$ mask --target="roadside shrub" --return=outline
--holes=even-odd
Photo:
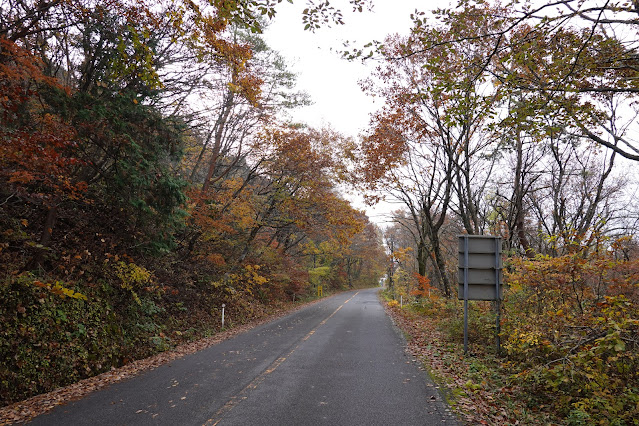
[[[505,313],[502,325],[504,346],[507,356],[507,364],[513,372],[513,383],[524,387],[530,397],[530,405],[548,405],[570,424],[636,424],[639,413],[639,304],[637,298],[637,260],[617,259],[614,250],[601,247],[581,247],[572,253],[559,257],[539,256],[533,259],[514,259],[511,271],[506,275],[511,289],[505,303]]]

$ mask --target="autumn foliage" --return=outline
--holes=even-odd
[[[415,356],[420,356],[434,376],[451,390],[451,402],[467,422],[482,424],[632,424],[637,416],[637,373],[639,358],[638,265],[636,259],[626,258],[627,242],[606,240],[594,245],[582,245],[561,256],[512,257],[508,259],[505,281],[508,287],[502,306],[501,329],[501,352],[497,354],[495,343],[495,311],[490,302],[471,302],[469,318],[470,355],[463,354],[463,311],[461,302],[437,297],[437,290],[428,295],[413,290],[414,300],[404,294],[402,310],[399,301],[400,289],[389,289],[385,295],[394,318],[411,337],[409,347]]]
[[[639,321],[638,264],[636,260],[624,259],[612,244],[592,247],[582,246],[570,253],[559,257],[540,256],[534,259],[515,259],[508,277],[511,288],[506,304],[507,308],[503,332],[509,367],[517,372],[512,379],[528,389],[536,402],[550,406],[568,419],[587,422],[603,418],[629,424],[638,414],[636,405],[639,397],[635,391],[639,378],[636,374],[639,360]]]
[[[636,175],[637,141],[633,133],[637,111],[637,76],[635,37],[630,3],[613,5],[568,0],[547,4],[460,1],[457,7],[413,14],[413,28],[408,36],[390,36],[371,53],[381,60],[372,77],[361,84],[366,92],[383,100],[382,107],[371,116],[371,126],[358,145],[360,185],[373,199],[383,197],[402,206],[390,216],[384,236],[389,253],[386,279],[388,304],[414,339],[411,344],[433,370],[451,379],[462,414],[474,424],[636,424],[639,381],[636,373],[639,353]],[[470,354],[464,357],[460,345],[463,334],[462,303],[456,300],[458,234],[501,236],[503,243],[505,299],[501,304],[500,333],[501,351],[496,352],[496,304],[470,302]]]
[[[257,16],[273,12],[271,6],[233,2],[133,2],[115,0],[106,2],[57,2],[13,1],[0,11],[0,294],[0,401],[5,404],[62,386],[220,331],[220,305],[226,304],[226,328],[265,316],[315,296],[318,284],[327,292],[376,284],[382,271],[383,252],[377,229],[336,190],[347,167],[340,155],[352,142],[330,129],[315,129],[279,122],[281,111],[308,103],[307,96],[294,90],[294,75],[286,70],[284,61],[255,34],[263,25]]]

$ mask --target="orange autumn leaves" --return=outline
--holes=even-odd
[[[355,235],[362,230],[365,223],[361,215],[339,196],[335,188],[343,166],[335,153],[341,149],[338,135],[328,130],[297,129],[284,127],[266,129],[251,146],[250,157],[256,164],[255,168],[242,173],[230,174],[216,185],[212,185],[199,204],[193,204],[192,215],[195,224],[201,228],[203,233],[202,248],[216,265],[223,265],[236,249],[241,257],[269,249],[301,254],[310,241],[319,246],[321,241],[332,240],[335,247],[348,246]],[[217,250],[218,254],[210,255],[209,250]],[[220,240],[228,241],[223,245],[219,244]]]
[[[57,80],[46,75],[43,71],[44,64],[37,58],[14,42],[0,37],[0,87],[3,94],[0,98],[0,110],[4,124],[0,129],[0,136],[3,140],[0,146],[0,174],[20,192],[47,198],[50,192],[77,200],[86,188],[85,182],[77,182],[70,177],[72,170],[83,164],[74,151],[76,147],[75,129],[61,117],[53,112],[43,99],[38,94],[40,90],[64,90]]]

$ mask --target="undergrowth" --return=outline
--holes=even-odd
[[[509,287],[502,305],[501,332],[501,352],[497,351],[495,336],[495,311],[492,302],[471,301],[469,312],[469,353],[465,355],[463,349],[463,301],[433,297],[404,299],[404,306],[400,307],[389,292],[382,293],[388,310],[402,330],[411,336],[408,345],[410,350],[419,357],[440,385],[450,387],[449,403],[463,419],[472,424],[639,425],[639,318],[637,262],[584,256],[578,253],[556,258],[514,259],[506,276]]]

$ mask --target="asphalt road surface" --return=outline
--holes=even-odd
[[[33,420],[34,425],[289,425],[424,425],[457,424],[429,377],[404,353],[402,336],[386,315],[377,298],[376,288],[340,294],[194,354],[185,357],[56,409]]]

